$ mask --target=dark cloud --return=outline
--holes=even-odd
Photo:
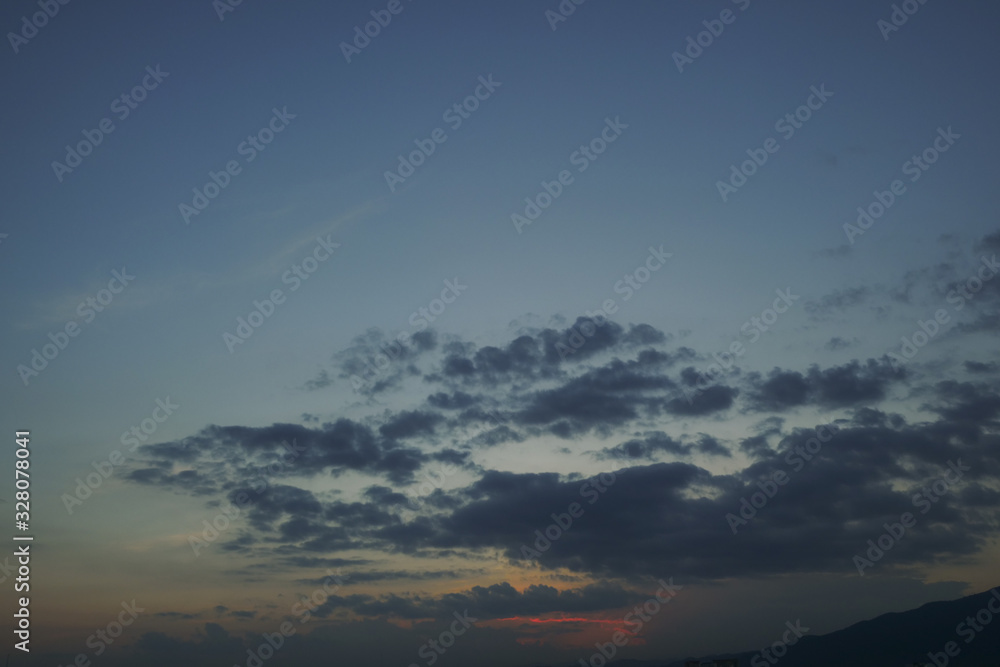
[[[372,328],[354,338],[349,347],[334,355],[333,360],[336,377],[349,383],[356,392],[369,395],[376,394],[398,387],[405,378],[421,373],[414,364],[423,356],[438,348],[437,334],[432,330],[426,330],[411,334],[407,331],[392,338],[378,328]],[[306,382],[304,388],[308,390],[317,390],[330,386],[334,381],[329,371],[322,369],[316,377]]]
[[[698,356],[692,348],[684,346],[678,348],[672,353],[663,352],[652,348],[643,350],[637,355],[637,362],[644,367],[651,368],[657,366],[671,366],[678,363],[689,362],[695,360]]]
[[[426,527],[416,542],[439,547],[502,548],[511,559],[520,559],[522,546],[535,544],[537,533],[553,522],[550,514],[564,512],[571,502],[580,502],[585,512],[538,559],[543,565],[606,575],[626,576],[635,572],[670,572],[710,578],[798,571],[850,572],[852,556],[881,534],[884,521],[896,521],[903,511],[915,512],[912,495],[948,470],[949,461],[961,461],[974,471],[965,473],[967,481],[991,479],[995,483],[1000,469],[997,454],[972,441],[962,443],[962,431],[947,424],[908,426],[886,415],[879,425],[843,426],[817,452],[809,443],[816,433],[800,429],[783,439],[772,456],[752,465],[735,476],[715,475],[686,463],[655,464],[616,471],[616,480],[590,505],[581,494],[582,483],[544,474],[489,473],[463,492],[472,501]],[[905,546],[893,551],[896,566],[977,552],[996,530],[999,506],[990,506],[988,515],[963,510],[958,493],[940,499]],[[792,480],[735,536],[724,516],[739,511],[741,499],[761,490],[757,483],[782,470]],[[990,493],[977,493],[987,503]]]
[[[758,373],[748,374],[748,381],[752,388],[748,400],[751,409],[762,411],[779,411],[807,404],[816,404],[826,408],[847,407],[863,403],[874,403],[884,399],[891,384],[906,377],[906,371],[894,368],[886,357],[880,360],[870,359],[863,364],[856,360],[844,365],[823,369],[813,365],[805,375],[795,371],[786,371],[776,368],[764,378]]]
[[[520,335],[505,346],[477,346],[471,343],[450,343],[445,349],[439,372],[426,377],[428,381],[492,387],[499,383],[512,383],[561,378],[576,364],[604,353],[662,344],[670,340],[670,336],[647,324],[632,324],[627,330],[615,322],[579,316],[572,326],[562,329],[548,328]],[[643,352],[642,363],[671,363],[692,352],[683,347],[675,357],[651,349]],[[437,401],[437,407],[458,407],[446,395],[435,394],[432,402]]]
[[[1000,253],[1000,230],[997,231],[983,237],[976,243],[975,250],[980,253]]]
[[[757,387],[750,399],[756,409],[769,411],[780,410],[804,404],[810,391],[810,385],[805,376],[798,372],[773,369],[766,380],[757,382]],[[756,381],[756,375],[750,375],[751,382]]]
[[[475,436],[469,444],[487,447],[491,447],[508,442],[521,442],[525,440],[525,437],[513,429],[506,425],[501,426]]]
[[[628,331],[622,338],[622,341],[629,345],[640,346],[661,344],[667,342],[671,337],[647,324],[631,324]]]
[[[725,410],[731,407],[739,393],[737,389],[722,385],[715,385],[687,396],[681,396],[671,399],[665,403],[664,409],[671,414],[686,416],[701,416]]]
[[[905,378],[905,372],[893,368],[887,359],[878,360],[870,359],[864,365],[856,360],[841,366],[821,370],[814,366],[809,370],[809,382],[816,395],[817,402],[824,406],[835,407],[849,406],[861,402],[871,402],[883,399],[889,384]]]
[[[641,408],[651,408],[661,401],[655,395],[676,385],[666,376],[648,372],[638,362],[624,362],[616,359],[603,366],[586,372],[555,388],[536,392],[528,398],[526,407],[515,416],[516,422],[526,425],[549,425],[558,436],[567,437],[593,429],[604,432],[637,418]]]
[[[939,382],[936,387],[937,393],[946,405],[939,407],[930,407],[946,419],[954,422],[980,424],[994,422],[1000,417],[1000,395],[987,384],[961,383],[951,380]]]
[[[458,391],[452,393],[438,392],[427,397],[428,403],[439,409],[456,410],[470,407],[480,402],[476,397],[464,392]]]
[[[268,531],[273,529],[275,522],[286,516],[297,517],[303,521],[313,518],[320,518],[322,511],[322,505],[310,491],[287,485],[272,485],[259,491],[252,488],[237,488],[229,493],[228,500],[236,506],[246,506],[250,524],[259,530]],[[253,502],[241,501],[241,493]]]
[[[190,495],[235,501],[241,492],[251,497],[244,524],[219,547],[235,555],[267,555],[285,569],[359,562],[345,557],[360,549],[402,558],[468,557],[482,560],[500,553],[516,565],[627,583],[651,575],[714,579],[808,572],[833,574],[853,571],[851,559],[905,511],[914,511],[913,497],[958,461],[969,467],[960,486],[939,499],[882,566],[888,571],[976,554],[1000,527],[1000,441],[997,436],[1000,396],[992,383],[947,381],[909,388],[932,420],[914,423],[880,408],[897,382],[914,379],[891,366],[887,358],[731,376],[740,386],[715,385],[697,391],[699,376],[692,366],[673,372],[674,365],[697,357],[691,349],[659,350],[668,337],[646,325],[595,324],[579,318],[572,327],[521,334],[505,345],[481,346],[456,340],[433,348],[435,374],[424,374],[418,410],[388,411],[366,418],[255,427],[209,426],[188,439],[144,446],[129,478],[134,482],[167,487]],[[517,592],[507,583],[437,597],[349,595],[331,598],[325,611],[412,619],[432,618],[454,604],[469,605],[485,616],[608,608],[622,591],[561,592],[541,586]],[[549,472],[521,473],[484,469],[479,449],[550,434],[569,439],[583,434],[615,438],[591,454],[617,468],[595,478]],[[787,424],[779,414],[805,407],[847,409],[829,440],[819,442],[817,432]],[[728,442],[709,432],[713,419],[736,405],[769,415]],[[769,487],[778,471],[789,478],[736,534],[727,516],[739,512],[744,500]],[[434,465],[455,466],[463,474],[447,485],[422,492],[416,506],[405,491]],[[331,488],[321,493],[294,486],[299,479],[334,479],[348,473],[370,477],[351,498]],[[363,567],[371,582],[405,577],[406,566]],[[576,503],[583,511],[555,538],[543,534]],[[966,362],[965,369],[983,380],[997,367],[993,362]],[[669,437],[658,421],[682,421],[687,434]],[[725,475],[692,464],[727,458]],[[747,456],[750,465],[734,467],[736,452]],[[527,547],[540,552],[531,564],[523,558]],[[825,307],[842,307],[829,298]]]
[[[607,320],[600,324],[592,318],[579,317],[571,327],[560,331],[549,329],[542,331],[539,337],[541,341],[545,362],[556,365],[568,359],[579,361],[595,355],[600,352],[613,349],[627,341],[624,329],[616,323]],[[636,342],[643,337],[641,332],[632,341]]]
[[[405,495],[385,486],[374,485],[367,488],[363,493],[363,497],[368,501],[382,505],[395,506],[403,506],[407,504],[408,499]]]
[[[706,455],[730,458],[732,455],[728,448],[723,445],[718,439],[706,434],[699,434],[699,438],[695,446],[696,450]]]
[[[554,374],[553,364],[545,359],[539,340],[531,336],[522,335],[509,343],[505,348],[487,346],[476,349],[471,345],[451,346],[442,364],[441,375],[447,380],[454,380],[466,383],[482,382],[486,383],[507,382],[528,378],[550,376]]]
[[[965,370],[974,374],[985,374],[994,373],[1000,371],[1000,362],[988,362],[966,361],[964,365]]]
[[[758,459],[773,455],[774,451],[771,447],[765,435],[756,435],[741,440],[739,444],[739,450],[752,459]]]
[[[677,456],[689,456],[693,449],[693,445],[681,443],[671,438],[662,432],[654,432],[640,439],[633,439],[610,448],[606,448],[595,454],[598,459],[629,460],[654,460],[661,452]]]
[[[387,438],[398,439],[432,435],[437,425],[445,419],[437,413],[414,411],[404,411],[394,415],[386,423],[379,427],[379,432]]]
[[[148,467],[134,470],[128,475],[131,481],[174,488],[196,494],[226,491],[254,480],[265,480],[294,476],[315,476],[324,472],[338,474],[351,470],[385,476],[395,483],[407,483],[420,467],[433,458],[423,450],[398,444],[394,439],[433,434],[433,426],[444,419],[437,415],[419,412],[402,412],[388,417],[378,435],[368,426],[345,418],[313,428],[294,424],[274,424],[267,427],[209,426],[196,435],[181,441],[145,446],[139,449]],[[199,469],[173,472],[176,464],[195,464]]]
[[[322,618],[339,608],[345,608],[363,616],[392,617],[407,619],[448,618],[457,610],[479,619],[490,619],[524,615],[539,615],[553,612],[583,613],[623,607],[640,602],[649,596],[629,591],[615,584],[595,584],[575,589],[560,590],[546,585],[531,585],[520,592],[507,582],[486,586],[476,586],[466,591],[446,594],[436,597],[389,594],[377,597],[368,595],[333,596],[312,613]]]

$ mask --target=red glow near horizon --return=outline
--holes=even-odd
[[[633,631],[624,627],[622,618],[596,618],[563,616],[557,617],[547,617],[515,616],[504,618],[492,619],[486,624],[502,625],[524,634],[515,640],[523,646],[534,646],[551,645],[574,649],[591,647],[595,641],[605,641],[616,631],[620,631],[629,637],[628,644],[638,646],[645,644],[644,639]],[[565,629],[556,629],[562,625]]]
[[[506,619],[496,619],[499,620],[526,620],[535,623],[552,623],[573,622],[596,623],[616,623],[619,621],[598,619],[591,619],[579,617],[550,618],[545,619],[530,617],[526,619],[522,617],[513,617]]]

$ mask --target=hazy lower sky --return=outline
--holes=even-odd
[[[68,665],[81,653],[95,664],[247,664],[266,636],[292,629],[269,664],[421,665],[577,665],[623,629],[617,658],[668,659],[765,646],[798,618],[817,635],[881,614],[996,586],[1000,497],[1000,288],[995,67],[997,6],[989,2],[861,2],[454,1],[97,3],[17,0],[0,9],[5,38],[0,273],[5,284],[0,413],[14,467],[14,431],[31,431],[31,660]],[[878,560],[865,553],[907,512],[914,521]],[[667,602],[638,622],[635,609],[659,593]],[[130,622],[112,643],[93,636],[118,620]],[[4,511],[15,512],[13,475],[6,474]],[[0,574],[13,587],[11,555]]]

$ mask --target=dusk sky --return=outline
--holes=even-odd
[[[13,664],[69,665],[82,654],[95,665],[251,665],[266,636],[285,635],[266,665],[462,666],[576,665],[624,631],[614,659],[669,660],[766,646],[799,619],[816,636],[879,615],[996,587],[1000,541],[1000,205],[996,27],[1000,6],[987,0],[887,2],[507,0],[91,2],[14,0],[0,10],[5,37],[0,271],[3,324],[0,418],[8,445],[0,508],[15,514],[15,431],[30,431],[31,654],[9,647]],[[15,556],[1,555],[5,619],[16,610]],[[866,554],[907,512],[913,520],[878,560]],[[125,628],[111,643],[93,637],[119,619]]]

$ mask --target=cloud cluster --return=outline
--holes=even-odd
[[[331,563],[353,564],[360,581],[421,580],[403,568],[381,568],[358,552],[417,559],[451,556],[477,562],[500,555],[511,564],[605,583],[569,592],[538,585],[519,592],[505,582],[440,596],[345,594],[328,600],[321,615],[343,609],[362,617],[428,618],[462,605],[485,617],[605,609],[626,603],[629,593],[612,583],[668,573],[693,581],[797,573],[837,574],[853,571],[851,557],[888,522],[913,509],[913,498],[957,460],[970,468],[959,486],[941,498],[896,547],[884,569],[915,568],[976,553],[997,536],[1000,519],[1000,365],[992,361],[951,362],[956,378],[934,378],[892,365],[887,357],[733,374],[691,397],[684,392],[697,384],[700,355],[649,324],[622,325],[579,318],[570,327],[521,330],[501,344],[483,346],[457,339],[441,340],[431,332],[408,346],[369,394],[387,399],[389,390],[411,380],[422,400],[362,418],[253,427],[211,425],[189,438],[142,447],[128,477],[132,482],[205,498],[210,507],[245,492],[253,498],[243,523],[220,548],[307,571]],[[512,443],[573,443],[583,439],[607,442],[587,449],[585,463],[603,462],[618,480],[591,503],[581,492],[586,476],[564,471],[512,472],[481,464],[481,454]],[[790,476],[790,482],[735,536],[725,517],[778,472]],[[574,502],[585,509],[532,564],[522,562],[522,549]],[[860,287],[821,297],[807,309],[816,319],[866,304],[876,289]],[[360,349],[370,352],[388,339],[372,330],[336,358],[327,378],[350,376]],[[462,472],[444,490],[437,482],[415,508],[406,493],[428,471],[446,465]],[[958,266],[910,275],[905,295],[915,301],[928,280],[947,290]],[[805,455],[815,415],[825,415],[837,429],[820,451]],[[750,433],[722,438],[712,432],[725,415],[760,420]],[[348,476],[362,490],[353,496],[316,491],[315,479]],[[905,417],[887,409],[897,398],[911,403]],[[982,239],[979,248],[989,252],[1000,243],[1000,234]],[[833,336],[826,347],[834,352],[855,344]],[[976,310],[968,326],[984,323],[985,311]],[[448,578],[443,569],[423,578]]]

